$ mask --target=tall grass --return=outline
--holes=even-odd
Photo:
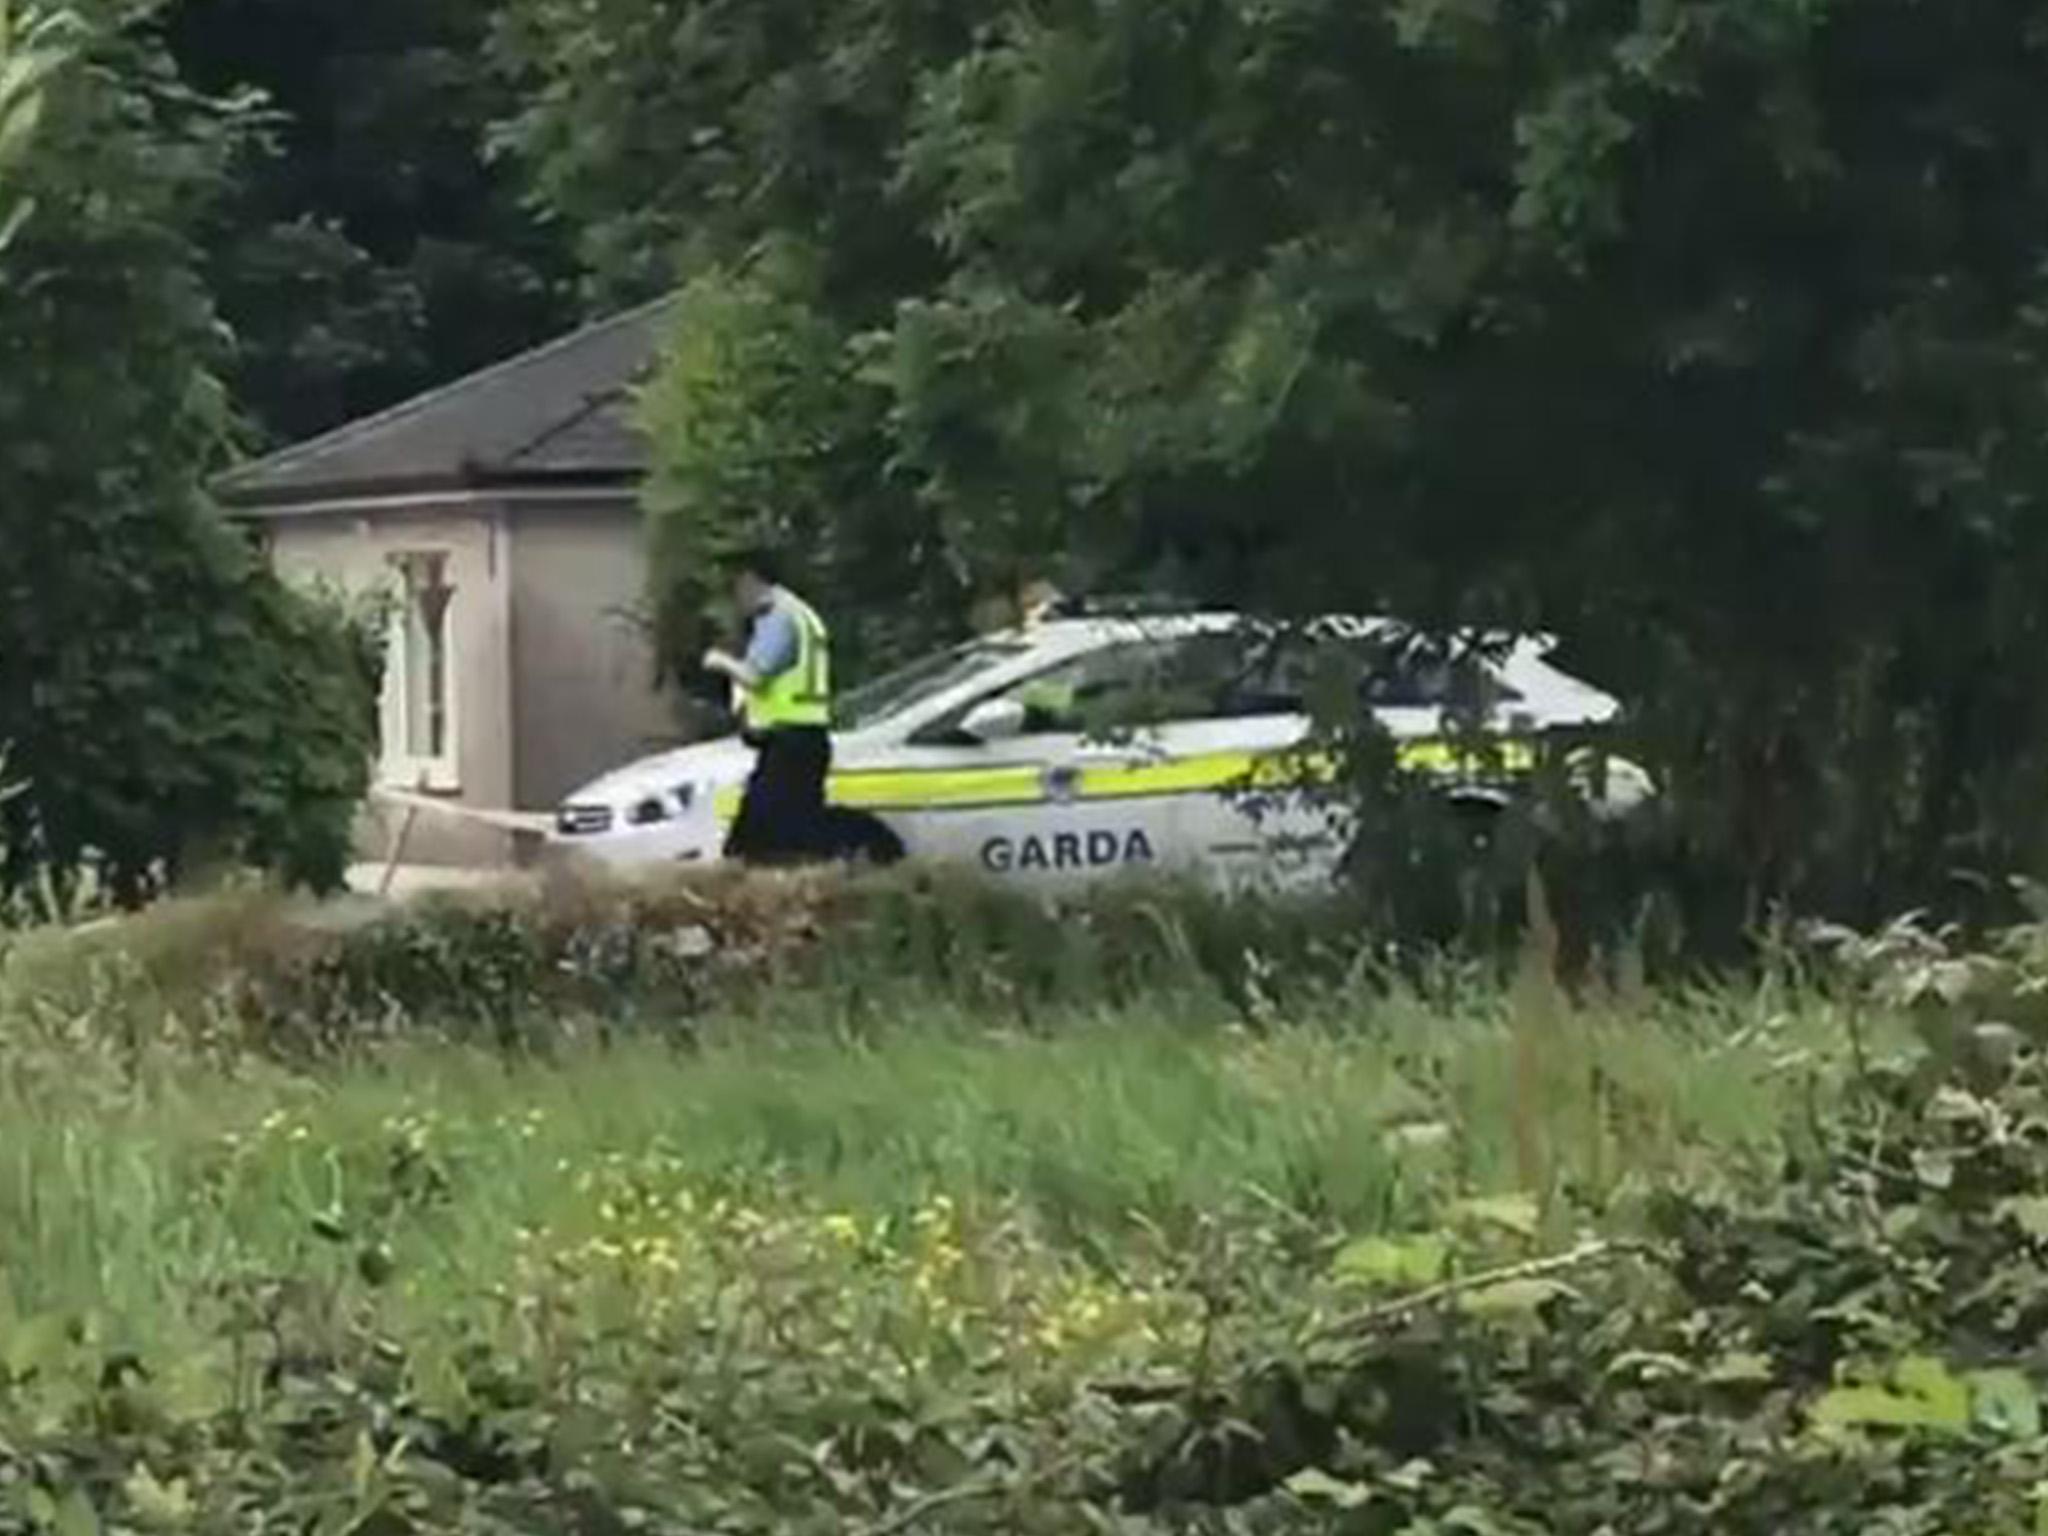
[[[1590,1220],[1625,1211],[1632,1192],[1660,1175],[1736,1174],[1801,1133],[1842,1025],[1824,1005],[1764,1016],[1741,998],[1707,996],[1651,1017],[1580,1009],[1560,1018],[1534,1081],[1510,1044],[1517,1024],[1505,997],[1455,1014],[1399,993],[1330,1005],[1314,1016],[1251,1030],[1222,1009],[1078,1011],[1022,1032],[937,1001],[858,1030],[821,1028],[814,1001],[709,1020],[686,1045],[649,1038],[576,1046],[549,1061],[429,1044],[307,1074],[268,1065],[160,1067],[116,1090],[88,1074],[0,1086],[0,1278],[20,1308],[88,1310],[153,1335],[201,1330],[223,1291],[261,1277],[325,1275],[339,1297],[374,1302],[348,1265],[366,1242],[386,1246],[403,1283],[373,1300],[399,1326],[427,1329],[474,1306],[510,1273],[523,1241],[591,1230],[604,1170],[627,1170],[703,1197],[889,1219],[944,1195],[974,1221],[1025,1220],[1052,1242],[1100,1259],[1135,1241],[1182,1243],[1197,1226],[1237,1215],[1281,1223],[1320,1242],[1427,1222],[1453,1196],[1527,1190]]]
[[[381,924],[241,893],[85,935],[31,937],[0,962],[0,1348],[8,1313],[91,1315],[116,1335],[204,1352],[231,1318],[324,1316],[338,1333],[449,1340],[494,1310],[539,1254],[572,1255],[679,1201],[899,1230],[942,1200],[989,1255],[1021,1233],[1047,1262],[1092,1270],[1183,1261],[1219,1226],[1276,1235],[1286,1264],[1318,1270],[1349,1237],[1430,1226],[1448,1203],[1472,1195],[1526,1194],[1557,1227],[1630,1222],[1637,1196],[1664,1179],[1740,1181],[1812,1130],[1850,1057],[1842,1014],[1818,991],[1749,987],[1567,999],[1539,950],[1513,979],[1465,962],[1391,966],[1343,908],[1246,907],[1182,892],[1128,889],[1059,912],[979,888],[910,877],[851,885],[804,880],[619,891],[582,889],[431,907]],[[675,943],[701,923],[716,932],[717,956],[677,967]]]

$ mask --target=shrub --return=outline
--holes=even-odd
[[[1269,905],[1166,884],[1111,887],[1053,903],[950,872],[900,871],[850,878],[835,870],[776,875],[722,871],[634,880],[565,878],[383,909],[371,902],[312,905],[257,887],[168,902],[145,914],[79,932],[31,934],[0,959],[0,1012],[111,1013],[152,1035],[203,1026],[269,1052],[319,1054],[405,1033],[439,1033],[537,1047],[589,1024],[678,1029],[710,1008],[743,1009],[770,988],[819,999],[821,1016],[856,1023],[922,996],[1017,1023],[1056,1008],[1107,1006],[1172,997],[1203,1000],[1252,1021],[1272,1020],[1333,990],[1388,975],[1391,959],[1343,898]]]
[[[60,883],[93,870],[123,903],[141,902],[197,862],[253,863],[314,887],[337,885],[373,742],[372,691],[360,638],[341,617],[285,592],[205,499],[204,479],[224,455],[232,419],[213,369],[223,360],[220,326],[202,286],[192,238],[250,125],[244,114],[181,89],[153,34],[100,1],[79,8],[86,26],[79,64],[47,82],[30,154],[9,188],[34,199],[36,212],[9,247],[0,300],[0,733],[21,791],[0,808],[0,896],[54,873]]]

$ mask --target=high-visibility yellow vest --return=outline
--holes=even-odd
[[[811,605],[787,590],[778,590],[773,601],[794,619],[798,637],[798,654],[794,665],[747,692],[744,713],[748,728],[758,731],[801,726],[829,726],[831,707],[829,630]]]

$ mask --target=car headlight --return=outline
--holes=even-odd
[[[661,824],[676,816],[687,816],[695,804],[696,785],[687,783],[674,787],[666,797],[658,794],[649,795],[634,803],[626,812],[626,820],[630,826],[641,827]]]
[[[563,837],[578,837],[599,835],[613,830],[614,812],[609,806],[586,803],[572,803],[562,806],[557,814],[557,832]]]

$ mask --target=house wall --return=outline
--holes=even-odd
[[[673,701],[654,685],[654,655],[648,636],[633,616],[643,608],[647,574],[641,519],[635,499],[623,494],[615,499],[555,502],[524,498],[511,512],[512,654],[514,737],[513,774],[517,805],[525,810],[550,811],[572,790],[598,775],[679,741]]]
[[[453,783],[438,787],[434,796],[456,806],[500,810],[515,805],[511,623],[513,584],[508,533],[503,509],[493,502],[283,515],[265,520],[264,529],[274,568],[288,582],[326,584],[357,595],[391,588],[393,557],[410,553],[445,553],[454,594],[449,608],[450,676],[456,769]],[[479,865],[508,863],[516,854],[512,835],[490,827],[424,812],[414,818],[403,855],[408,863]],[[371,805],[360,829],[360,851],[366,859],[386,858],[406,816],[401,810]],[[380,764],[380,781],[392,782],[393,770]]]

